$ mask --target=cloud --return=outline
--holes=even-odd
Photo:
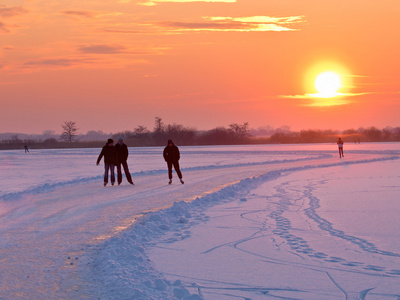
[[[7,18],[23,14],[27,12],[28,11],[21,7],[15,7],[1,6],[0,4],[0,17],[5,18]],[[1,32],[5,33],[9,33],[11,32],[10,27],[19,27],[16,25],[10,26],[5,23],[0,21],[0,34]]]
[[[84,11],[62,11],[63,14],[71,16],[85,17],[89,17],[88,18],[95,16],[94,15],[92,12]]]
[[[104,29],[101,31],[111,33],[131,34],[147,34],[147,32],[143,31],[135,30],[131,30],[115,29]]]
[[[33,66],[52,67],[71,67],[71,66],[84,64],[91,63],[91,61],[87,59],[71,59],[59,58],[57,59],[46,59],[30,61],[25,63],[24,62],[24,66]]]
[[[236,0],[144,0],[144,2],[139,2],[140,5],[153,6],[158,4],[159,3],[185,3],[198,2],[217,3],[236,3]],[[131,1],[127,0],[120,0],[120,3],[128,3]]]
[[[304,20],[304,16],[295,16],[276,18],[277,17],[259,16],[253,16],[251,17],[202,17],[206,20],[202,22],[187,22],[169,21],[156,23],[161,27],[177,31],[291,31],[298,30],[300,29],[290,28],[291,25],[305,22]]]
[[[374,94],[370,92],[363,93],[336,93],[333,95],[329,96],[319,93],[314,94],[294,95],[280,95],[279,98],[294,99],[305,100],[298,106],[317,107],[326,107],[333,106],[346,105],[352,103],[348,98],[353,97],[365,95]]]
[[[27,10],[21,7],[12,7],[0,6],[0,17],[6,18],[7,17],[11,17],[13,16],[22,14],[27,12]]]
[[[161,54],[165,50],[170,49],[167,47],[157,47],[145,49],[140,49],[138,50],[134,49],[130,49],[126,47],[118,45],[105,45],[101,44],[101,45],[82,46],[78,48],[78,51],[85,54],[117,54],[140,55],[157,55]]]
[[[98,45],[92,45],[88,46],[81,46],[78,50],[83,53],[90,54],[116,54],[123,53],[126,48],[122,46]]]
[[[5,23],[4,23],[0,21],[0,32],[2,32],[9,33],[10,31]]]
[[[2,48],[2,49],[6,51],[6,50],[9,51],[16,51],[17,49],[17,48],[10,46],[6,46]]]
[[[365,92],[361,93],[335,93],[330,96],[326,96],[325,94],[318,93],[314,94],[294,95],[284,95],[278,96],[281,98],[300,99],[313,99],[317,98],[322,99],[328,99],[342,97],[347,97],[360,96],[364,95],[375,94],[372,92]]]

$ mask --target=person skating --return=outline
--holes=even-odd
[[[127,181],[131,184],[134,185],[127,163],[128,155],[129,155],[128,148],[126,144],[124,144],[124,140],[122,136],[118,139],[118,143],[115,146],[115,147],[117,151],[118,158],[117,169],[117,177],[118,185],[120,185],[122,181],[122,172],[121,165],[123,167]]]
[[[116,166],[118,162],[118,158],[117,151],[113,144],[115,142],[111,139],[108,139],[108,140],[105,146],[103,147],[101,152],[97,160],[97,164],[98,166],[100,162],[103,156],[104,156],[104,164],[105,168],[104,179],[104,186],[106,186],[108,182],[108,175],[110,170],[111,184],[114,185],[115,181],[115,166]]]
[[[179,164],[180,154],[178,147],[171,141],[173,140],[168,140],[168,145],[164,148],[163,155],[164,159],[167,163],[168,170],[169,184],[173,183],[172,182],[172,168],[173,166],[179,178],[181,183],[184,184],[184,182],[182,179],[182,173],[181,173]]]
[[[343,139],[342,141],[340,137],[339,137],[337,142],[338,146],[339,154],[340,158],[344,157],[343,152],[343,143],[344,145]]]

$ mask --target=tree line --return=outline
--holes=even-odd
[[[66,121],[62,124],[62,134],[57,138],[53,136],[45,139],[19,139],[17,135],[11,137],[0,142],[0,149],[19,149],[26,145],[32,148],[86,148],[101,147],[105,144],[106,139],[110,137],[117,141],[119,137],[123,137],[127,145],[132,147],[147,146],[164,146],[168,139],[172,139],[177,145],[185,146],[200,145],[226,145],[249,144],[285,144],[308,143],[334,143],[339,136],[347,143],[374,142],[400,142],[400,127],[388,127],[381,129],[374,127],[354,129],[350,129],[342,131],[332,130],[310,130],[292,131],[288,128],[282,128],[270,131],[264,135],[260,134],[261,130],[253,130],[249,128],[249,123],[245,122],[242,124],[233,123],[225,127],[217,127],[213,129],[205,131],[200,131],[194,128],[181,125],[175,123],[166,125],[160,117],[156,117],[153,130],[149,130],[147,127],[140,125],[132,130],[128,130],[107,135],[101,132],[90,131],[89,133],[94,136],[95,140],[83,140],[83,136],[79,134],[76,122]]]

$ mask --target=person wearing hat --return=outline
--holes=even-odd
[[[179,164],[180,154],[178,147],[171,141],[173,140],[168,140],[168,145],[164,148],[163,155],[164,159],[167,163],[169,180],[169,184],[173,183],[172,182],[172,166],[173,166],[179,178],[181,183],[184,184],[184,182],[182,179],[182,174],[180,170]]]
[[[103,147],[96,164],[99,165],[100,161],[104,155],[105,174],[104,172],[104,188],[108,183],[108,176],[110,170],[111,184],[114,185],[115,181],[115,166],[117,165],[118,161],[118,157],[117,152],[113,144],[115,142],[111,139],[108,139],[108,140],[105,146]]]
[[[131,176],[127,163],[128,155],[129,155],[128,150],[128,148],[126,144],[124,144],[124,140],[123,137],[119,137],[118,142],[115,146],[118,156],[117,171],[117,175],[118,185],[120,185],[122,181],[122,174],[121,165],[123,167],[127,181],[131,184],[134,185]]]

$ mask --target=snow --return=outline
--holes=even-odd
[[[132,186],[124,180],[121,186],[102,187],[103,167],[94,165],[101,149],[32,150],[26,155],[23,150],[0,151],[0,232],[0,299],[264,299],[273,298],[298,299],[400,299],[400,273],[399,216],[400,208],[399,162],[400,143],[375,143],[347,144],[344,148],[345,158],[339,159],[336,144],[181,147],[181,164],[185,185],[180,184],[175,175],[173,184],[169,186],[161,147],[131,148],[128,163],[136,185]]]

